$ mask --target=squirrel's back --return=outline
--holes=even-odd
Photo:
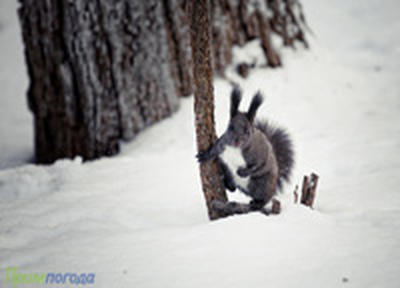
[[[277,184],[279,189],[282,187],[283,181],[289,181],[294,164],[294,154],[293,145],[289,135],[284,129],[272,125],[265,120],[260,120],[255,123],[255,127],[265,134],[268,139],[272,145],[278,165],[279,176]]]

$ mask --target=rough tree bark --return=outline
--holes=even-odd
[[[216,139],[216,135],[214,125],[214,109],[212,75],[210,43],[210,38],[211,34],[209,22],[209,0],[196,0],[189,9],[191,12],[191,41],[193,56],[193,71],[195,87],[194,98],[195,122],[198,151],[203,151],[212,145]],[[203,191],[207,205],[209,218],[213,220],[223,217],[220,210],[215,209],[212,204],[213,200],[218,200],[223,202],[227,201],[224,185],[220,177],[219,168],[216,160],[200,163],[200,173]]]
[[[166,27],[168,37],[168,41],[172,64],[172,73],[176,74],[176,77],[174,77],[177,90],[180,96],[190,96],[193,90],[192,50],[191,52],[190,37],[189,18],[186,12],[186,0],[163,0],[164,9],[165,13]]]
[[[34,115],[35,123],[35,145],[37,162],[48,163],[60,158],[81,155],[86,159],[115,154],[118,150],[118,140],[132,138],[145,127],[171,114],[178,106],[178,93],[173,71],[179,65],[171,60],[169,52],[169,35],[164,27],[165,21],[163,15],[167,15],[161,2],[156,0],[138,1],[123,0],[119,1],[105,0],[88,1],[30,0],[22,0],[19,12],[22,28],[28,72],[31,80],[28,92],[29,105]],[[180,86],[178,90],[188,89]],[[183,61],[186,57],[178,57]],[[175,25],[180,21],[176,18]]]

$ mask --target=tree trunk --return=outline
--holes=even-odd
[[[213,144],[216,139],[216,135],[214,125],[214,104],[212,78],[211,55],[210,49],[211,47],[211,41],[209,18],[209,4],[208,0],[196,0],[190,9],[191,13],[191,42],[193,54],[193,71],[195,86],[194,100],[195,122],[198,151],[204,151]],[[216,160],[204,162],[200,164],[200,173],[203,191],[207,205],[209,218],[212,220],[223,217],[220,210],[214,209],[212,204],[213,200],[227,201],[224,185],[220,177],[220,172]]]
[[[21,23],[30,83],[28,94],[29,105],[34,115],[35,123],[35,145],[37,162],[48,163],[60,158],[81,155],[86,159],[115,154],[118,150],[118,140],[132,138],[145,127],[171,114],[179,106],[173,71],[177,64],[171,61],[168,47],[168,35],[164,25],[164,6],[158,0],[136,1],[123,0],[118,2],[110,0],[84,1],[31,0],[23,0],[19,13]]]
[[[193,90],[193,80],[192,57],[192,53],[190,43],[190,33],[188,16],[185,10],[186,6],[185,4],[186,0],[163,0],[165,13],[166,27],[168,38],[169,49],[171,57],[171,61],[173,69],[172,73],[176,74],[175,80],[176,88],[180,96],[187,96],[192,94]]]

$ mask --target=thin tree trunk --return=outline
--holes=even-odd
[[[216,139],[216,135],[214,125],[214,104],[212,78],[211,53],[209,14],[209,0],[196,0],[192,5],[191,10],[191,42],[193,54],[193,71],[195,86],[194,104],[195,116],[195,122],[198,151],[204,151],[213,144]],[[214,209],[212,204],[213,200],[218,200],[223,202],[227,201],[224,185],[220,177],[220,172],[216,160],[204,162],[200,164],[200,173],[203,191],[207,205],[209,218],[213,220],[223,217],[220,210]]]
[[[255,15],[258,21],[259,32],[261,41],[261,46],[264,52],[265,56],[266,57],[268,66],[273,67],[277,67],[281,65],[280,55],[276,52],[272,44],[271,37],[271,30],[268,19],[264,19],[264,16],[259,12],[261,11],[257,11]]]

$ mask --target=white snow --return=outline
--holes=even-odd
[[[248,189],[248,184],[250,179],[249,175],[248,177],[242,177],[237,174],[237,170],[241,167],[246,167],[246,164],[244,158],[240,149],[232,146],[226,146],[224,151],[221,155],[221,157],[229,168],[232,174],[234,180],[236,184],[246,190]]]
[[[59,161],[49,167],[27,164],[33,153],[31,117],[26,107],[25,94],[28,82],[23,61],[23,50],[15,9],[17,4],[10,0],[1,0],[0,5],[0,118],[0,223],[0,286],[13,287],[5,282],[7,268],[17,266],[20,273],[96,273],[95,287],[339,287],[398,287],[400,280],[400,156],[400,64],[400,20],[398,16],[399,2],[394,0],[336,1],[302,0],[307,19],[316,37],[309,36],[312,50],[282,51],[285,68],[276,70],[261,68],[252,70],[247,80],[238,78],[231,67],[227,72],[229,78],[240,81],[245,95],[243,107],[247,107],[252,95],[259,89],[265,94],[266,100],[258,113],[288,128],[295,142],[297,164],[292,182],[282,197],[284,205],[281,215],[269,217],[256,213],[209,222],[206,213],[195,155],[193,99],[183,99],[180,112],[144,132],[131,143],[124,145],[120,156],[84,163],[80,159]],[[292,204],[292,192],[295,184],[313,170],[321,176],[314,210]],[[218,78],[215,83],[217,131],[220,135],[226,127],[229,111],[229,83]],[[237,54],[260,57],[261,50],[253,43]],[[240,197],[236,191],[228,196]]]

